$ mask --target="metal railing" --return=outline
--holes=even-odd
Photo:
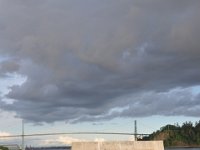
[[[118,132],[60,132],[58,133],[40,133],[28,134],[16,135],[12,135],[0,136],[0,140],[2,138],[14,138],[21,137],[25,136],[23,137],[39,136],[43,136],[56,135],[74,135],[83,134],[87,135],[92,134],[107,135],[127,135],[142,136],[146,136],[150,134],[143,133],[139,134],[141,133],[134,134],[136,133],[132,133]]]

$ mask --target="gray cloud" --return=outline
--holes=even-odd
[[[171,107],[174,111],[167,112],[169,108],[165,110],[156,108],[162,108],[163,104],[175,106],[186,101],[189,103],[192,99],[184,100],[184,98],[173,103],[172,98],[160,98],[159,93],[168,92],[177,87],[186,88],[200,84],[200,68],[199,70],[200,58],[199,44],[200,26],[199,9],[200,2],[196,0],[167,1],[163,2],[156,0],[147,1],[119,0],[102,1],[92,0],[80,1],[82,0],[73,0],[66,1],[62,0],[36,1],[30,0],[28,1],[20,0],[16,2],[12,1],[0,0],[0,53],[2,57],[9,56],[10,59],[8,63],[3,65],[4,72],[17,73],[27,77],[27,80],[21,85],[12,86],[6,97],[17,100],[12,104],[3,104],[0,106],[4,109],[16,112],[18,116],[30,121],[37,122],[51,122],[63,120],[74,122],[79,121],[86,121],[118,117],[145,116],[158,114],[165,115],[187,115],[198,116],[198,104],[192,103],[196,110],[185,111],[181,113],[186,107],[181,107],[179,112],[175,111],[175,107]],[[132,101],[123,99],[131,94],[141,95],[136,99]],[[110,111],[114,108],[125,107],[129,106],[129,108],[122,111]],[[143,99],[141,97],[149,92],[153,94]],[[143,106],[146,107],[148,101],[149,110],[139,108]],[[193,107],[188,104],[188,109]],[[177,99],[179,97],[175,96],[173,98]]]
[[[17,72],[19,68],[19,66],[15,61],[11,61],[7,60],[8,61],[4,61],[0,62],[0,77],[7,77],[9,73],[10,74]]]

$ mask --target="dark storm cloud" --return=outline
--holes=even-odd
[[[102,119],[110,119],[116,117],[148,116],[157,114],[166,115],[184,115],[199,116],[199,104],[192,101],[192,99],[184,99],[179,100],[175,93],[172,98],[166,98],[167,94],[162,97],[158,95],[166,91],[170,95],[170,91],[178,87],[186,88],[200,84],[200,71],[199,67],[200,61],[200,28],[200,23],[199,10],[200,2],[196,0],[167,1],[163,2],[156,0],[135,1],[133,0],[105,0],[101,1],[93,0],[70,0],[66,1],[62,0],[54,1],[55,0],[41,1],[27,0],[12,1],[0,0],[0,53],[2,57],[9,56],[9,63],[4,65],[1,70],[11,73],[16,72],[27,78],[25,82],[20,86],[16,85],[11,87],[7,97],[16,100],[13,104],[3,104],[0,106],[4,109],[16,112],[18,116],[34,122],[50,122],[64,120],[72,122],[83,121],[88,121]],[[173,107],[186,102],[193,102],[192,103],[179,108],[179,111]],[[139,108],[147,105],[147,101],[149,108],[144,110]],[[170,106],[165,109],[157,109],[165,106],[165,103]],[[171,107],[174,111],[167,113]],[[145,97],[148,93],[152,93],[149,96]],[[136,94],[139,99],[134,99]],[[175,99],[174,104],[171,99]],[[192,110],[193,105],[196,109]],[[184,111],[188,107],[188,111]],[[131,98],[126,98],[131,95]]]

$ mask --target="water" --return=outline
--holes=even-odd
[[[200,148],[167,148],[164,150],[200,150]]]
[[[25,150],[71,150],[71,148],[70,147],[60,148],[54,148],[44,147],[46,148],[40,148],[42,149],[39,148],[27,149]],[[166,148],[163,150],[200,150],[200,146],[199,148]]]

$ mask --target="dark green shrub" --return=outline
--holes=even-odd
[[[7,147],[1,146],[0,145],[0,150],[9,150]]]

